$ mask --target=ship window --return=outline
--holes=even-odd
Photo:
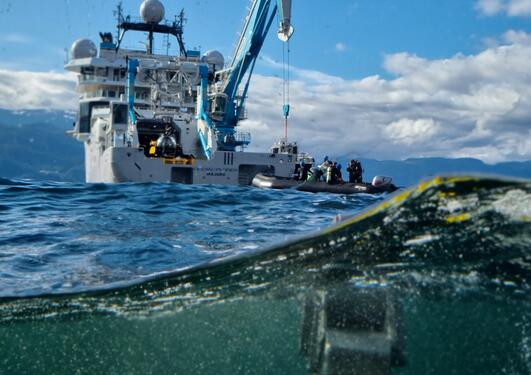
[[[83,80],[87,81],[88,80],[93,80],[94,76],[94,68],[92,67],[82,67],[81,70],[81,74],[83,78]]]
[[[89,133],[90,131],[90,107],[89,103],[81,103],[80,105],[79,118],[79,132],[82,133]]]
[[[127,124],[128,120],[128,109],[127,105],[121,104],[117,105],[116,103],[113,107],[113,123],[116,124]]]
[[[110,97],[114,97],[112,98],[116,97],[116,92],[113,90],[109,90],[108,92],[108,96]]]
[[[90,124],[92,113],[93,108],[96,106],[108,106],[110,103],[102,101],[104,102],[97,102],[81,103],[79,111],[79,133],[90,133]]]
[[[106,68],[97,68],[96,73],[96,75],[102,77],[106,77],[108,75],[107,70]]]

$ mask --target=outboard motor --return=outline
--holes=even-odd
[[[372,186],[377,187],[383,187],[390,186],[392,183],[392,179],[391,177],[383,176],[375,176],[372,181]]]

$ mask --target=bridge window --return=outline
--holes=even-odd
[[[79,133],[90,133],[91,128],[90,127],[92,111],[95,106],[108,106],[110,102],[101,101],[96,102],[85,102],[80,104],[79,114],[78,112]]]
[[[121,104],[117,104],[113,105],[113,124],[127,124],[128,120],[128,109],[127,105]]]

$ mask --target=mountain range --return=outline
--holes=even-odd
[[[0,149],[0,177],[5,178],[79,182],[84,181],[84,157],[82,144],[66,136],[66,131],[72,128],[74,117],[71,113],[56,111],[52,112],[42,111],[12,111],[0,110],[0,138],[2,142]]]
[[[0,177],[4,178],[75,182],[84,182],[84,160],[83,145],[66,135],[66,131],[71,129],[75,117],[73,113],[58,111],[10,111],[0,109],[0,138],[2,142],[0,149]],[[439,158],[418,158],[399,161],[382,161],[361,158],[365,180],[369,180],[376,175],[392,176],[396,185],[403,186],[412,185],[425,178],[439,174],[460,173],[482,173],[525,178],[531,178],[531,161],[515,162],[508,162],[490,165],[476,159],[468,158],[455,159]],[[337,159],[345,165],[349,157],[345,156]]]

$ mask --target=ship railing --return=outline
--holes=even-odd
[[[251,133],[247,132],[238,132],[235,134],[235,138],[238,143],[246,144],[247,145],[251,143]]]
[[[105,82],[111,81],[112,80],[107,77],[100,77],[93,75],[88,74],[84,74],[79,76],[78,81],[79,83],[90,82],[104,83]]]
[[[145,21],[143,18],[136,16],[132,16],[128,15],[127,17],[124,17],[123,21],[127,22],[136,23],[145,23]],[[160,25],[172,27],[174,23],[175,22],[165,19],[163,20],[161,20],[158,24]]]
[[[78,78],[78,84],[108,84],[124,86],[125,81],[108,77],[104,77],[91,75],[80,75]],[[139,81],[135,82],[135,87],[147,88],[151,88],[151,84],[146,82]]]
[[[248,112],[245,108],[241,110],[239,116],[239,120],[242,121],[248,119]]]

